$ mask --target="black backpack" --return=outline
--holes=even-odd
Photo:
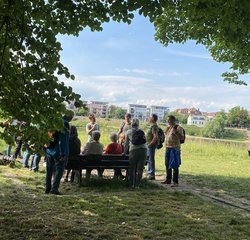
[[[158,142],[156,147],[157,149],[161,149],[163,146],[163,144],[165,140],[165,135],[163,131],[159,126],[158,129]]]
[[[180,139],[180,144],[186,143],[185,142],[186,137],[185,130],[181,127],[183,132],[183,136],[184,135],[182,139]],[[174,128],[177,129],[179,125],[175,125]]]
[[[134,145],[141,145],[146,143],[146,137],[144,131],[140,130],[142,129],[138,129],[134,130],[133,128],[132,133],[132,138],[131,143]]]

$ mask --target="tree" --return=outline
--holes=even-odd
[[[120,107],[113,105],[112,104],[109,108],[108,113],[108,118],[111,118],[124,119],[124,115],[125,115],[127,111],[123,109]]]
[[[175,116],[177,122],[183,124],[187,124],[188,116],[188,114],[186,114],[184,115],[174,111],[175,112],[170,112],[168,115],[164,116],[164,119],[167,120],[168,116],[171,115]]]
[[[228,116],[227,123],[229,126],[238,127],[244,127],[248,126],[249,122],[249,115],[248,111],[243,108],[239,107],[241,106],[236,106],[229,110]]]
[[[62,120],[62,114],[65,113],[65,102],[76,101],[79,106],[80,100],[80,96],[74,93],[71,87],[66,87],[63,82],[59,81],[58,76],[62,76],[73,80],[74,76],[69,71],[60,61],[61,44],[57,39],[57,34],[65,34],[78,35],[85,27],[89,27],[93,31],[98,31],[102,30],[101,24],[112,20],[130,23],[133,16],[132,11],[139,9],[140,13],[149,16],[151,19],[159,14],[161,8],[158,1],[145,1],[142,5],[139,1],[124,1],[102,0],[97,1],[85,0],[87,1],[61,0],[14,0],[0,0],[0,111],[0,117],[10,121],[13,119],[26,122],[25,126],[22,130],[25,143],[29,140],[37,142],[44,142],[46,138],[46,133],[48,129],[62,129],[63,125]],[[0,123],[5,130],[0,132],[0,137],[10,140],[13,133],[20,134],[20,129],[16,126],[11,126],[7,128],[5,123]]]
[[[66,87],[63,82],[59,81],[58,76],[63,76],[73,81],[74,77],[60,61],[61,44],[57,39],[58,34],[78,35],[84,28],[88,27],[93,31],[102,31],[102,23],[112,20],[130,23],[134,16],[133,12],[138,11],[142,16],[149,17],[150,21],[155,23],[157,33],[156,38],[166,45],[172,42],[184,42],[192,38],[207,47],[216,61],[223,62],[232,62],[232,69],[236,72],[225,74],[225,79],[237,83],[244,83],[237,80],[238,74],[245,74],[249,72],[249,33],[249,0],[238,1],[230,0],[226,1],[218,0],[209,1],[199,0],[182,1],[170,0],[126,0],[122,1],[106,0],[98,0],[94,1],[88,0],[45,0],[0,0],[0,117],[8,120],[15,119],[27,122],[21,133],[25,136],[24,141],[30,140],[43,142],[48,129],[61,129],[63,125],[61,117],[65,110],[64,102],[74,101],[80,105],[80,96],[74,93],[71,87]],[[10,139],[13,132],[19,132],[19,127],[12,126],[0,133],[0,137]],[[1,122],[2,127],[6,126]]]
[[[188,40],[195,40],[197,44],[203,44],[209,51],[214,60],[218,62],[229,62],[233,64],[231,66],[232,72],[227,72],[222,74],[225,80],[231,83],[245,84],[247,83],[238,79],[239,75],[248,74],[250,67],[250,0],[244,0],[239,1],[231,0],[226,0],[228,1],[218,0],[209,1],[201,0],[191,0],[187,1],[183,0],[171,0],[169,1],[162,1],[162,5],[164,9],[163,14],[157,18],[155,22],[156,34],[156,39],[167,46],[173,42],[184,43]]]
[[[222,138],[224,133],[225,127],[225,119],[224,119],[222,114],[217,114],[216,117],[205,125],[202,131],[202,135],[205,137],[216,138]]]

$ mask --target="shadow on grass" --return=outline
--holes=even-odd
[[[221,176],[205,174],[203,175],[194,175],[182,173],[181,176],[181,181],[185,182],[185,183],[207,188],[213,190],[218,191],[218,193],[224,193],[243,198],[250,200],[250,178],[235,177],[229,176]]]
[[[87,182],[84,178],[82,181],[82,186],[80,187],[75,183],[62,183],[62,189],[66,190],[68,192],[75,191],[79,192],[86,191],[107,192],[118,192],[131,191],[137,190],[135,191],[142,190],[150,190],[159,189],[160,187],[146,179],[142,179],[141,183],[139,188],[134,188],[130,187],[127,181],[128,180],[124,180],[107,178],[99,179],[101,178],[93,178],[88,181]]]

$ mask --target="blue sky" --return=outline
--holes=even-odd
[[[250,101],[249,86],[240,86],[229,84],[223,81],[221,74],[229,68],[230,64],[224,64],[213,61],[208,52],[202,45],[197,45],[191,41],[184,44],[173,44],[166,47],[154,40],[154,27],[146,18],[137,15],[133,22],[129,25],[122,23],[111,22],[103,25],[104,30],[101,32],[92,32],[88,29],[83,30],[79,37],[65,36],[60,36],[59,39],[62,44],[61,60],[77,78],[73,81],[62,79],[66,84],[72,86],[75,92],[81,94],[83,100],[88,100],[105,101],[115,105],[125,107],[130,103],[135,103],[149,105],[157,105],[168,106],[172,110],[185,107],[195,107],[205,111],[218,111],[222,109],[228,110],[230,108],[239,105],[249,110],[248,104]],[[249,83],[249,75],[243,78]]]

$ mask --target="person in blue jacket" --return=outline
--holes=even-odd
[[[64,172],[64,169],[67,163],[67,161],[69,154],[69,124],[64,118],[64,131],[58,132],[60,131],[49,131],[49,135],[52,140],[48,145],[45,145],[45,149],[46,167],[46,186],[45,193],[47,194],[51,193],[52,194],[60,195],[59,188],[60,182]],[[52,180],[53,177],[53,182]]]

